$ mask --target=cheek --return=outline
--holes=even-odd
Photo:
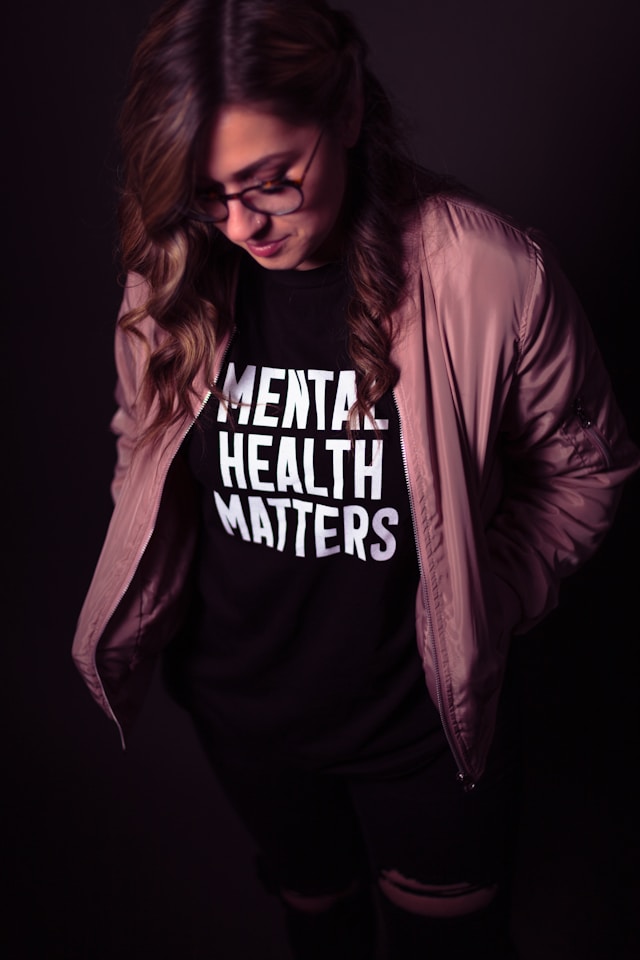
[[[332,213],[325,205],[319,209],[309,214],[303,227],[303,231],[306,235],[311,237],[316,235],[325,234],[331,227],[333,218]]]
[[[338,219],[342,205],[343,191],[337,192],[334,186],[317,193],[313,199],[313,205],[309,210],[309,225],[312,232],[328,233],[333,228]]]

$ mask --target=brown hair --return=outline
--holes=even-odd
[[[357,374],[357,399],[354,412],[364,416],[398,376],[389,358],[393,332],[389,317],[401,298],[404,285],[403,207],[416,193],[415,169],[402,149],[387,95],[366,65],[366,46],[348,14],[330,9],[323,0],[167,0],[152,19],[133,59],[129,90],[121,115],[120,130],[124,175],[120,207],[122,269],[139,274],[148,284],[148,301],[121,318],[122,328],[135,334],[138,321],[148,312],[168,336],[151,352],[142,397],[148,408],[155,399],[158,413],[147,437],[156,435],[190,409],[191,383],[199,368],[212,369],[216,341],[233,324],[229,281],[239,252],[216,229],[185,216],[192,196],[197,148],[208,123],[222,104],[256,103],[267,99],[277,113],[292,122],[335,123],[353,90],[361,87],[365,99],[361,135],[351,154],[344,250],[352,291],[348,309],[349,352]]]

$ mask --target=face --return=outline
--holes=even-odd
[[[346,186],[348,136],[334,133],[317,125],[295,126],[261,106],[225,106],[220,110],[211,129],[199,178],[203,186],[212,186],[221,193],[232,194],[262,181],[280,178],[297,179],[304,174],[302,206],[293,213],[277,216],[248,210],[238,198],[228,201],[228,219],[215,225],[230,241],[245,250],[265,268],[307,270],[321,265],[337,257],[340,251],[340,217]],[[320,135],[317,149],[305,174],[305,169]]]

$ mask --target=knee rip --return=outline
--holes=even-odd
[[[287,905],[297,911],[309,914],[318,914],[326,912],[341,902],[351,898],[359,890],[359,883],[356,879],[345,889],[336,893],[324,894],[309,896],[295,891],[284,889],[280,889],[280,896]]]
[[[465,882],[448,885],[435,885],[425,884],[403,876],[395,870],[386,870],[381,872],[378,883],[382,892],[388,900],[398,907],[408,912],[429,917],[446,919],[464,916],[486,908],[493,901],[498,889],[498,885],[480,886]]]

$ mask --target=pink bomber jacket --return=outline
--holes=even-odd
[[[553,260],[532,237],[502,217],[470,201],[439,196],[428,201],[407,234],[408,292],[395,317],[393,358],[400,372],[395,391],[421,577],[416,603],[417,640],[430,696],[436,704],[463,783],[472,784],[482,774],[494,727],[497,704],[510,638],[539,621],[557,602],[559,582],[593,553],[612,521],[623,482],[640,464],[638,452],[628,436],[597,348],[574,293]],[[113,486],[115,509],[79,621],[72,655],[94,698],[119,727],[122,741],[140,706],[159,651],[175,636],[187,608],[198,517],[193,485],[178,450],[206,400],[225,353],[226,341],[219,344],[216,368],[196,377],[193,415],[168,430],[158,446],[135,446],[145,421],[136,402],[148,354],[139,339],[117,331],[118,409],[112,424],[118,439],[118,460]],[[144,281],[130,277],[122,309],[146,300]],[[151,346],[164,336],[151,317],[145,317],[139,328]]]

